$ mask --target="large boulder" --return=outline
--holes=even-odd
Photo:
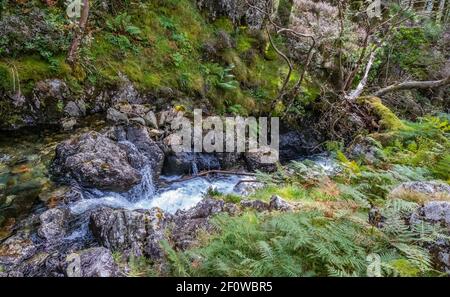
[[[147,256],[155,260],[159,259],[163,256],[163,252],[160,246],[160,241],[164,239],[164,231],[170,217],[157,207],[150,210],[138,210],[134,211],[121,209],[101,208],[91,214],[90,221],[90,228],[95,237],[100,244],[109,249],[116,251],[120,251],[130,255],[139,256]]]
[[[81,185],[86,187],[117,191],[126,191],[140,182],[141,178],[140,172],[131,166],[128,160],[127,153],[118,144],[102,134],[95,132],[89,132],[70,139],[59,144],[56,149],[56,154],[51,167],[51,171],[56,178],[65,181],[74,180]]]

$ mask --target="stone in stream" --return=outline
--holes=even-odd
[[[68,211],[64,209],[57,208],[53,208],[46,211],[39,216],[41,225],[38,229],[38,235],[42,238],[48,241],[53,241],[61,239],[66,235],[66,228],[68,216]]]
[[[84,187],[101,189],[103,190],[126,191],[141,181],[141,175],[138,170],[134,168],[129,164],[126,152],[116,143],[107,137],[99,133],[92,131],[70,139],[59,144],[56,149],[56,154],[51,167],[51,171],[55,177],[60,180],[68,182],[74,180]]]

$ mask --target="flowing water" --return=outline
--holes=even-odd
[[[70,137],[69,135],[45,130],[19,135],[1,135],[0,142],[0,240],[8,235],[18,219],[27,215],[37,207],[44,207],[44,202],[48,204],[48,194],[57,187],[51,182],[47,169],[54,155],[55,147],[61,141]],[[152,171],[148,165],[141,169],[142,177],[142,182],[126,193],[105,192],[100,190],[84,189],[82,199],[70,205],[71,213],[80,214],[88,210],[103,206],[130,209],[149,209],[153,207],[159,207],[170,213],[174,213],[180,209],[187,209],[194,206],[201,200],[208,189],[213,188],[222,193],[227,194],[231,193],[242,194],[241,189],[236,187],[242,179],[250,179],[246,176],[234,175],[219,175],[207,177],[196,177],[188,180],[176,182],[181,176],[161,176],[161,182],[169,185],[158,189],[154,184]],[[334,163],[328,158],[323,156],[316,156],[313,161],[327,171],[332,171],[335,167]],[[192,166],[193,175],[198,173],[197,166],[194,159]]]

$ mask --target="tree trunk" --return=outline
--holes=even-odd
[[[395,84],[392,85],[385,88],[381,89],[373,94],[375,96],[381,96],[391,92],[402,90],[415,89],[425,89],[436,88],[444,86],[450,84],[450,76],[448,76],[448,77],[441,80],[431,81],[411,81]]]
[[[78,49],[81,43],[87,23],[89,14],[89,0],[83,0],[83,6],[80,17],[79,25],[77,29],[68,54],[67,60],[69,64],[74,65],[76,62]]]
[[[372,51],[369,58],[368,62],[366,66],[363,78],[361,80],[355,90],[352,91],[346,98],[347,100],[352,101],[353,101],[360,96],[364,89],[367,83],[369,73],[374,61],[375,57],[375,51]]]

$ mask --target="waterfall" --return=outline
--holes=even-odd
[[[199,172],[197,164],[195,160],[192,162],[192,175],[196,176],[196,174],[197,176]]]
[[[130,191],[125,194],[129,201],[134,202],[138,201],[142,199],[149,199],[154,196],[156,191],[153,180],[153,173],[152,168],[149,164],[149,160],[144,156],[145,161],[145,165],[140,171],[142,178],[140,184],[133,187]],[[138,149],[132,142],[126,140],[124,141],[120,141],[119,143],[128,147],[130,154],[137,156],[142,154]]]
[[[144,199],[148,199],[152,198],[155,194],[156,191],[153,180],[153,173],[152,169],[150,165],[146,165],[141,171],[142,178],[141,183],[132,188],[127,194],[128,197],[131,202],[135,202]]]

